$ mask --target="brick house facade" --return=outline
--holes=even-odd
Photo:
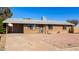
[[[6,32],[9,33],[73,33],[74,31],[74,24],[62,22],[54,21],[40,20],[36,20],[22,19],[8,19],[2,22],[5,23],[6,23]],[[12,27],[7,25],[9,24],[9,23],[13,25]]]

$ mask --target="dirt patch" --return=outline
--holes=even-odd
[[[47,35],[45,40],[43,40],[57,47],[62,48],[69,48],[79,46],[79,34],[50,34],[52,35]]]
[[[18,51],[30,50],[30,51],[32,50],[35,51],[33,50],[38,51],[42,50],[45,51],[60,50],[69,50],[67,49],[71,50],[75,50],[76,49],[71,47],[75,47],[79,46],[79,34],[7,34],[6,37],[6,41],[5,50],[10,50],[8,51],[12,50],[13,52],[13,50]],[[77,47],[76,50],[79,50]],[[73,49],[68,49],[71,48]]]
[[[0,34],[0,51],[4,51],[5,47],[5,45],[6,39],[5,34]]]

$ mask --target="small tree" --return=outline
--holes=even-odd
[[[79,22],[78,20],[67,20],[67,22],[74,24],[76,26]]]
[[[10,8],[6,7],[0,7],[0,33],[4,33],[5,29],[4,31],[3,23],[2,22],[6,19],[11,17],[12,16],[12,12],[11,12]]]
[[[0,33],[3,33],[4,31],[3,25],[2,21],[4,20],[0,19]]]

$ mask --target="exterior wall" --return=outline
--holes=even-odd
[[[24,31],[24,33],[30,33],[28,34],[33,33],[34,34],[35,33],[41,33],[40,31],[39,30],[40,26],[41,27],[43,28],[43,32],[42,33],[43,33],[47,33],[48,31],[48,26],[46,25],[36,25],[38,26],[34,29],[30,29],[27,25],[24,25],[24,29],[23,27]]]
[[[13,24],[13,26],[11,27],[8,26],[7,28],[7,32],[10,33],[23,33],[23,25],[21,24]]]
[[[30,29],[26,24],[24,25],[23,26],[24,33],[39,33],[39,29],[38,28],[34,29]]]
[[[47,32],[50,33],[56,33],[61,31],[63,27],[61,26],[53,26],[53,29],[51,29]]]
[[[59,25],[60,26],[53,26],[53,29],[49,30],[48,29],[48,33],[69,33],[70,28],[72,31],[72,27],[71,29],[72,26],[66,26],[66,29],[63,29],[63,26]]]
[[[28,33],[30,34],[34,33],[32,34],[37,33],[67,33],[72,30],[73,32],[73,27],[71,26],[66,26],[66,29],[63,29],[63,25],[52,25],[53,27],[53,29],[49,29],[48,26],[49,25],[42,25],[44,24],[40,25],[36,25],[35,29],[30,29],[27,24],[22,25],[24,24],[14,24],[13,27],[13,34],[14,33]],[[40,32],[39,30],[41,26],[43,30],[43,32]],[[9,31],[11,31],[12,29],[10,30],[8,28],[8,32]]]
[[[74,28],[74,33],[79,33],[79,28]]]
[[[48,29],[48,25],[42,25],[43,31],[43,33],[69,33],[69,30],[72,30],[73,27],[71,26],[66,26],[66,29],[63,29],[63,24],[62,26],[60,25],[55,25],[57,26],[53,25],[53,29]],[[39,30],[39,28],[33,29],[29,29],[31,28],[27,27],[27,25],[24,25],[24,33],[40,33]],[[39,26],[38,25],[38,27],[39,27]]]

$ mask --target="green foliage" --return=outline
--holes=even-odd
[[[11,17],[12,15],[11,10],[10,12],[10,8],[6,7],[1,7],[0,10],[0,33],[4,33],[5,30],[3,25],[3,21],[6,19]]]
[[[5,29],[4,31],[3,27],[0,28],[0,33],[4,33]]]
[[[67,22],[74,24],[76,26],[79,22],[78,20],[67,20]]]
[[[3,33],[4,32],[3,25],[2,21],[4,20],[0,19],[0,33]]]

